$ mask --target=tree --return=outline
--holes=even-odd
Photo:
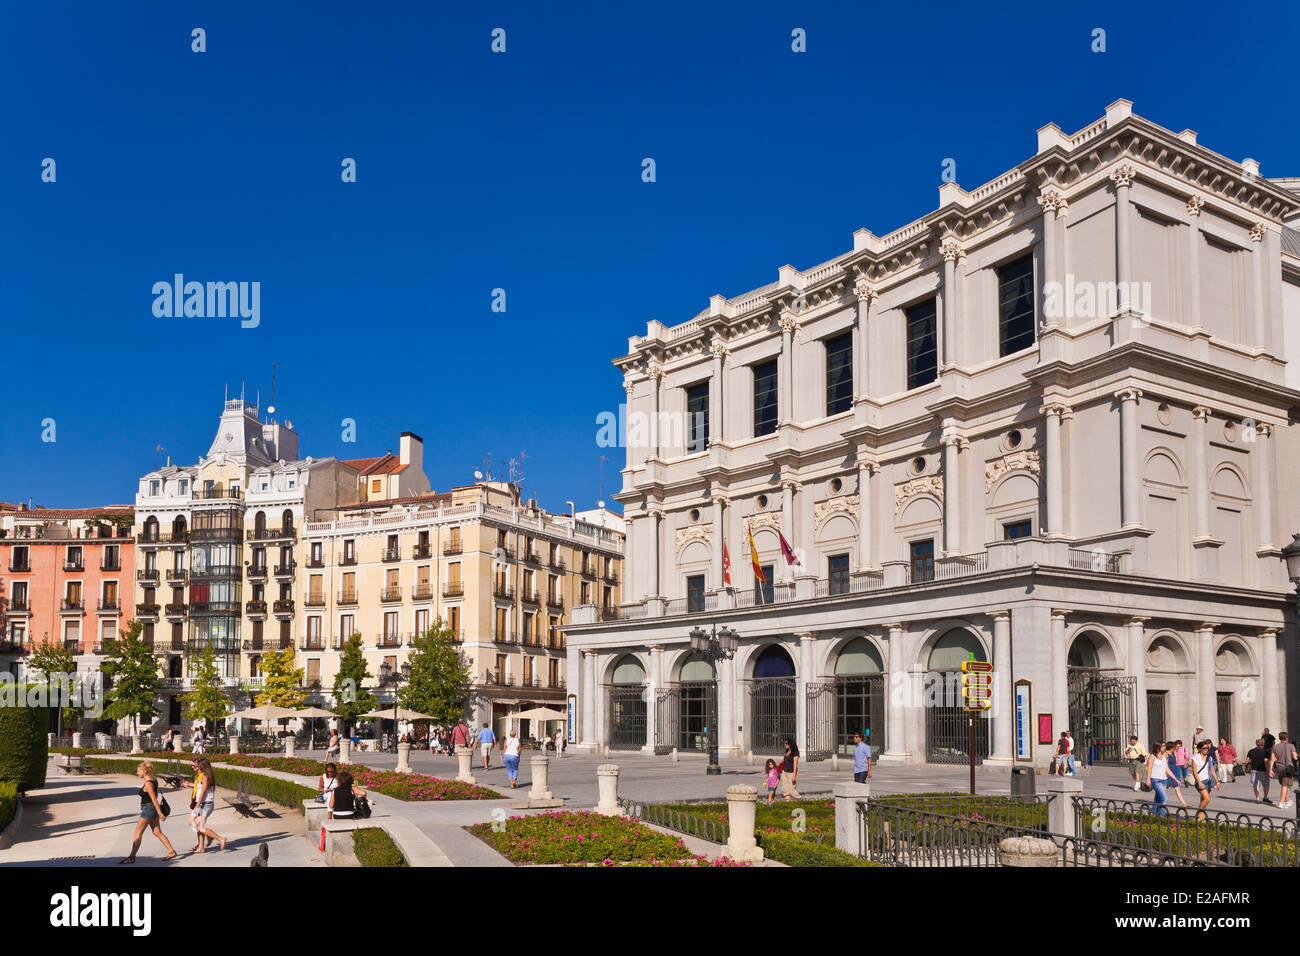
[[[463,662],[451,630],[438,617],[426,633],[414,640],[410,661],[410,678],[398,691],[398,701],[400,705],[427,715],[442,723],[452,723],[462,715],[465,690],[470,668]]]
[[[183,719],[190,723],[201,721],[206,726],[211,719],[215,732],[216,726],[229,711],[227,700],[223,690],[222,679],[217,669],[215,649],[210,645],[202,647],[193,657],[191,664],[191,691],[181,697]]]
[[[73,676],[77,672],[72,651],[49,640],[48,632],[44,632],[41,643],[32,654],[27,663],[27,671],[39,674],[39,682],[49,685],[51,708],[58,706],[57,694],[66,688],[70,697],[75,691]],[[75,728],[79,723],[83,714],[83,709],[70,704],[60,710],[60,724],[57,731],[61,735],[63,722]]]
[[[294,668],[295,653],[293,647],[287,647],[281,652],[267,652],[261,666],[263,677],[263,690],[256,698],[256,705],[272,705],[292,709],[300,709],[303,705],[308,692],[302,687],[304,672],[303,668]]]
[[[340,720],[345,734],[360,715],[376,708],[378,703],[375,697],[364,686],[366,681],[371,678],[362,649],[362,637],[360,633],[354,633],[347,639],[341,657],[340,666],[333,685],[334,709]]]
[[[119,629],[119,639],[105,647],[106,658],[101,666],[102,672],[112,679],[113,687],[104,694],[108,704],[104,710],[104,718],[117,721],[140,718],[151,722],[156,714],[156,701],[160,684],[156,659],[151,648],[141,637],[143,623],[136,619],[123,629]]]

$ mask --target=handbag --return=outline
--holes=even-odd
[[[164,818],[170,816],[171,812],[170,806],[165,796],[158,794],[159,808]]]

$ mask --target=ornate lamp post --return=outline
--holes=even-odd
[[[732,659],[738,646],[739,635],[736,631],[725,626],[720,627],[714,624],[708,632],[698,627],[692,629],[689,633],[691,647],[702,655],[711,665],[713,673],[708,732],[709,762],[706,773],[710,775],[718,775],[722,772],[719,761],[717,723],[718,675],[717,662]]]
[[[1293,537],[1293,541],[1282,549],[1282,553],[1285,559],[1288,577],[1294,585],[1300,586],[1300,533],[1295,533]],[[1296,800],[1296,817],[1300,824],[1300,800]]]
[[[402,683],[409,680],[410,674],[410,662],[405,662],[401,665],[400,670],[395,670],[389,663],[385,662],[379,666],[379,681],[381,687],[390,686],[394,689],[394,747],[395,751],[398,734],[398,704],[397,687]]]

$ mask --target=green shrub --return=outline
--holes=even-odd
[[[11,782],[0,782],[0,833],[12,821],[17,809],[17,786]]]
[[[49,711],[46,707],[6,706],[0,702],[0,782],[14,782],[20,792],[44,786],[48,761],[48,731]],[[21,691],[21,685],[10,685],[14,697]]]
[[[605,816],[589,811],[549,811],[541,814],[511,817],[500,830],[499,824],[485,823],[470,826],[470,832],[482,839],[514,864],[544,864],[622,862],[645,860],[689,859],[693,857],[681,839],[658,832],[633,819]]]
[[[871,867],[880,865],[838,849],[832,843],[820,844],[789,831],[759,830],[755,833],[759,845],[764,849],[765,859],[795,867]]]
[[[353,830],[355,856],[363,867],[409,867],[408,863],[400,849],[384,829],[377,827],[366,827]]]
[[[302,800],[315,798],[317,794],[314,789],[278,778],[241,772],[222,765],[213,765],[213,771],[218,787],[237,791],[246,780],[249,793],[299,813],[303,813]],[[141,760],[124,758],[104,758],[91,756],[84,759],[85,765],[107,773],[134,774]],[[155,775],[165,771],[165,765],[158,761],[154,761]],[[191,773],[191,765],[186,761],[182,763],[183,773]]]

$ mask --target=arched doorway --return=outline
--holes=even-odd
[[[750,686],[751,708],[751,747],[755,752],[780,754],[784,752],[785,737],[795,738],[797,734],[795,666],[790,656],[781,646],[773,644],[762,651],[756,659]]]
[[[621,658],[614,667],[609,694],[610,734],[610,748],[622,750],[639,749],[646,744],[647,708],[644,693],[645,669],[635,656],[629,654]]]
[[[961,665],[967,660],[988,661],[983,646],[974,634],[963,628],[956,628],[945,633],[932,647],[927,664],[925,709],[927,717],[927,762],[966,765],[970,760],[970,717],[963,705]],[[975,759],[978,764],[989,755],[989,721],[978,713],[975,722]]]
[[[681,665],[677,681],[658,691],[656,698],[655,753],[666,754],[675,749],[683,751],[708,752],[707,734],[714,691],[714,667],[701,653],[695,652],[686,657]]]
[[[852,738],[854,733],[867,732],[866,740],[872,747],[873,755],[878,755],[885,747],[885,683],[883,662],[876,647],[864,638],[857,638],[845,646],[837,657],[834,672],[836,750],[841,754],[851,754],[854,746]]]
[[[1112,663],[1112,655],[1104,636],[1086,630],[1077,635],[1070,644],[1067,655],[1068,728],[1075,742],[1074,757],[1076,762],[1091,765],[1097,763],[1119,764],[1129,734],[1137,733],[1135,692],[1135,678],[1108,671],[1104,668]]]

